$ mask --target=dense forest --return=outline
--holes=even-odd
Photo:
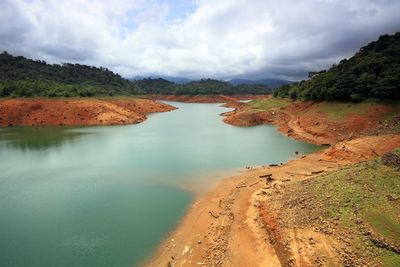
[[[246,84],[232,85],[227,82],[209,79],[203,79],[199,81],[195,81],[185,84],[178,84],[162,79],[143,79],[131,81],[127,80],[105,68],[100,68],[77,64],[48,64],[44,61],[27,59],[21,56],[13,56],[5,52],[0,55],[0,97],[26,97],[37,96],[50,97],[91,96],[122,95],[145,94],[190,94],[194,95],[201,94],[257,94],[272,93],[272,91],[267,85],[254,85]]]
[[[226,95],[239,94],[269,94],[273,92],[271,88],[268,86],[260,84],[243,84],[233,85],[228,82],[211,79],[202,79],[198,81],[193,81],[183,84],[177,84],[160,78],[156,79],[149,79],[134,80],[133,82],[137,91],[144,94],[163,94],[186,95],[203,95],[222,94]]]
[[[393,35],[383,35],[376,41],[370,43],[366,46],[361,48],[352,58],[341,60],[339,64],[333,66],[327,71],[321,71],[317,73],[311,73],[314,75],[309,80],[283,86],[277,89],[274,93],[274,97],[288,97],[294,99],[298,99],[324,101],[336,100],[341,101],[360,101],[368,99],[375,100],[400,100],[400,32]]]
[[[42,96],[55,97],[107,95],[120,94],[130,94],[134,93],[134,86],[129,81],[114,73],[104,68],[99,68],[76,64],[48,64],[44,61],[27,59],[27,58],[20,56],[15,57],[5,52],[0,55],[0,96],[6,97],[9,96]]]

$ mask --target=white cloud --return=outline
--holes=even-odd
[[[195,12],[183,17],[171,16],[172,6],[167,2],[153,0],[123,1],[114,1],[74,0],[70,1],[30,0],[1,0],[0,5],[0,50],[46,60],[52,62],[76,62],[107,67],[128,77],[153,74],[198,77],[213,77],[222,78],[238,76],[249,77],[282,77],[297,78],[303,76],[307,71],[325,68],[341,58],[351,55],[361,46],[385,33],[392,33],[400,28],[400,1],[380,0],[338,0],[266,1],[224,0],[197,0]]]

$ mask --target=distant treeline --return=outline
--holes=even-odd
[[[193,95],[202,94],[259,94],[272,93],[272,91],[267,85],[252,85],[248,84],[232,85],[227,82],[209,79],[205,79],[184,84],[177,84],[164,79],[144,79],[131,81],[123,78],[119,75],[105,68],[100,68],[78,64],[48,64],[44,61],[38,60],[33,60],[20,56],[13,56],[4,51],[0,56],[0,97],[27,97],[36,96],[51,97],[94,96],[148,94],[189,94]]]
[[[203,95],[222,94],[226,95],[239,94],[269,94],[274,91],[269,86],[260,84],[243,84],[233,85],[227,82],[213,79],[203,79],[183,84],[177,84],[161,78],[153,79],[147,78],[133,81],[136,89],[139,93],[150,94],[163,94],[186,95]]]
[[[383,35],[376,41],[370,43],[349,59],[343,59],[338,65],[334,65],[327,71],[323,71],[316,73],[311,73],[314,75],[309,80],[283,86],[277,89],[274,93],[274,97],[288,97],[294,99],[298,99],[324,101],[338,100],[339,101],[360,101],[369,99],[376,100],[400,100],[400,32],[393,35]]]

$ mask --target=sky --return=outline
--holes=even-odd
[[[382,34],[390,34],[400,31],[400,0],[212,0],[70,0],[66,1],[52,0],[0,0],[0,51],[7,51],[14,55],[20,55],[53,63],[69,62],[105,67],[128,78],[139,76],[170,76],[192,78],[215,78],[220,79],[241,78],[252,79],[273,78],[295,80],[305,78],[308,72],[325,69],[344,58],[348,58],[369,42],[375,40]]]

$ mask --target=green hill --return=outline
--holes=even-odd
[[[11,96],[46,96],[50,97],[63,96],[87,96],[100,95],[129,94],[134,93],[134,86],[127,80],[105,68],[100,68],[77,64],[48,64],[44,61],[27,59],[27,58],[20,56],[15,57],[5,52],[0,55],[0,96],[4,97]]]
[[[383,35],[376,41],[370,43],[366,46],[361,48],[352,58],[341,60],[339,64],[333,66],[327,71],[322,71],[315,74],[310,80],[283,86],[274,92],[274,96],[279,97],[289,97],[293,99],[299,99],[325,101],[337,100],[342,101],[361,101],[366,99],[387,100],[400,100],[400,32],[393,35]]]
[[[183,84],[177,84],[161,78],[156,79],[147,79],[142,79],[133,81],[137,90],[144,94],[158,94],[181,95],[208,95],[221,94],[225,95],[240,94],[269,94],[274,91],[269,86],[258,84],[243,84],[233,85],[228,82],[212,79],[202,79],[197,81],[193,81]]]
[[[180,95],[185,94],[193,95],[204,94],[260,94],[273,93],[269,86],[263,85],[241,84],[235,85],[222,81],[210,79],[204,79],[183,84],[177,84],[161,78],[156,79],[148,78],[133,81],[127,80],[107,69],[78,64],[47,64],[45,61],[28,59],[24,57],[11,55],[4,51],[0,56],[0,97],[30,97],[34,96],[51,97],[92,96],[121,95],[144,94],[176,94]]]

